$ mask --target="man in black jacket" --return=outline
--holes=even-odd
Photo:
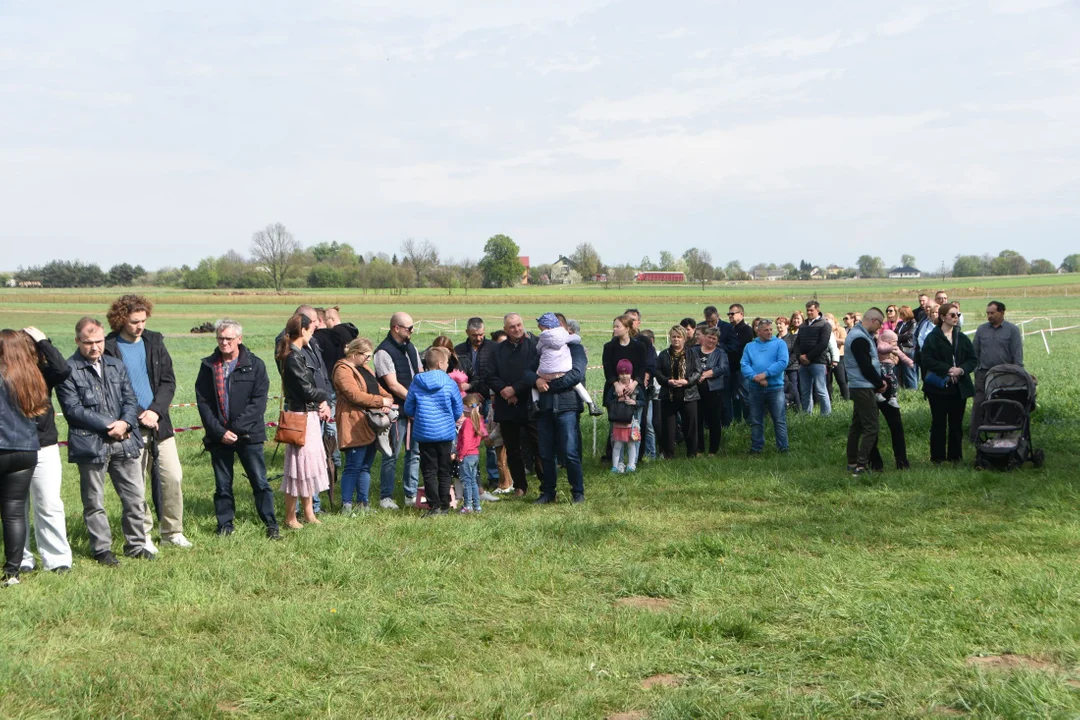
[[[485,399],[481,411],[486,418],[490,407],[490,390],[484,383],[484,367],[487,362],[487,356],[496,344],[486,338],[484,320],[479,317],[472,317],[467,322],[466,332],[467,340],[454,348],[459,362],[459,369],[468,376],[468,386],[465,391],[479,394]],[[497,488],[499,477],[495,447],[488,446],[486,450],[486,470],[488,481],[488,491]]]
[[[530,420],[532,384],[525,379],[525,375],[537,354],[535,339],[525,333],[522,318],[516,312],[504,316],[504,330],[508,339],[494,346],[483,369],[484,384],[494,393],[494,419],[500,426],[516,496],[522,496],[527,492],[528,486],[523,454],[523,445],[528,441],[534,458],[539,458],[538,433],[536,424]],[[543,476],[541,467],[537,461],[536,468],[538,476]]]
[[[144,519],[145,500],[141,460],[143,441],[139,433],[139,406],[123,362],[104,355],[105,336],[102,324],[94,318],[84,317],[75,325],[78,351],[67,360],[72,372],[55,390],[69,428],[68,460],[78,466],[84,515],[94,559],[103,565],[114,566],[120,564],[111,551],[112,535],[104,505],[104,480],[107,472],[121,501],[125,555],[140,559],[153,559],[154,555],[146,546]]]
[[[733,339],[725,340],[723,329],[721,328],[720,346],[724,347],[728,356],[731,380],[728,386],[728,402],[723,410],[724,418],[723,425],[729,425],[733,422],[749,421],[749,404],[746,395],[747,391],[740,370],[742,357],[745,347],[755,339],[754,330],[744,321],[744,307],[740,304],[733,304],[729,306],[728,316],[732,331]],[[730,420],[728,414],[728,408],[730,408]]]
[[[159,523],[162,542],[189,549],[193,544],[183,535],[183,516],[182,471],[168,408],[175,395],[176,382],[171,359],[160,333],[146,329],[145,325],[152,312],[153,303],[141,295],[124,295],[112,303],[106,317],[112,330],[106,337],[105,354],[123,361],[138,401],[140,432],[146,445],[142,458],[143,475],[151,469],[151,493]],[[156,553],[151,537],[154,515],[145,507],[147,549]]]
[[[242,344],[242,325],[225,317],[215,324],[217,349],[212,355],[203,359],[195,384],[196,401],[205,432],[203,443],[210,455],[215,477],[214,503],[218,535],[231,535],[234,529],[235,504],[233,494],[234,466],[237,455],[252,487],[257,512],[265,525],[268,538],[276,540],[281,538],[275,514],[273,494],[267,479],[264,452],[265,432],[265,414],[269,389],[269,380],[265,364]]]
[[[800,364],[799,375],[799,388],[801,403],[804,411],[808,414],[812,413],[813,401],[818,403],[821,415],[828,417],[831,413],[831,403],[828,392],[826,378],[827,372],[829,339],[832,333],[832,325],[822,316],[818,301],[811,300],[805,304],[807,319],[800,328],[796,336],[793,351],[797,356]]]

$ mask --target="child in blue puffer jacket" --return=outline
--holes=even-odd
[[[424,355],[424,372],[414,376],[404,403],[404,413],[413,419],[412,432],[419,445],[421,474],[424,480],[425,494],[430,508],[425,517],[449,513],[453,446],[457,436],[458,422],[464,412],[459,386],[447,373],[449,353],[445,348],[431,347]]]

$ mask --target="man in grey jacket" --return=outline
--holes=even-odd
[[[101,322],[85,316],[76,323],[77,352],[67,360],[72,373],[56,390],[69,430],[68,460],[78,466],[84,514],[93,558],[107,567],[120,564],[111,550],[112,536],[104,505],[104,477],[108,474],[121,501],[125,556],[151,560],[155,556],[147,549],[144,522],[144,490],[141,461],[143,442],[139,433],[138,402],[122,360],[104,355],[105,335]]]

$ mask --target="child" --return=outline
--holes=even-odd
[[[876,394],[876,399],[878,403],[886,402],[895,409],[899,407],[896,391],[898,384],[895,372],[895,366],[901,361],[908,367],[913,367],[914,361],[899,349],[897,335],[894,331],[883,326],[878,334],[877,344],[878,358],[881,364],[882,374],[886,381],[886,392]]]
[[[457,437],[457,457],[460,464],[464,498],[461,513],[481,512],[480,497],[477,479],[479,466],[479,449],[482,441],[489,436],[481,414],[482,396],[476,393],[470,393],[464,398],[465,416]]]
[[[645,391],[633,377],[633,365],[628,359],[622,359],[616,365],[617,379],[608,389],[605,395],[605,404],[608,409],[613,445],[611,471],[615,473],[635,472],[640,438],[640,427],[637,423],[640,416],[640,409],[645,405]],[[625,465],[622,456],[624,447],[626,451]]]
[[[420,469],[424,480],[425,494],[430,508],[425,517],[448,514],[451,501],[451,456],[457,433],[456,421],[462,416],[463,407],[458,385],[446,374],[450,353],[442,347],[432,347],[424,355],[424,372],[417,374],[410,385],[404,406],[404,413],[413,418],[413,435],[419,443]]]
[[[554,313],[549,312],[543,314],[537,321],[541,331],[536,348],[541,355],[537,375],[548,382],[563,376],[572,369],[572,360],[568,343],[581,343],[581,337],[576,334],[571,335],[562,327]],[[603,415],[603,411],[597,406],[582,383],[578,383],[574,389],[588,407],[591,416]],[[534,403],[539,401],[539,392],[533,388],[532,395]]]
[[[458,386],[462,398],[463,400],[468,392],[464,389],[464,385],[468,383],[468,375],[459,369],[454,369],[448,373],[449,376]]]

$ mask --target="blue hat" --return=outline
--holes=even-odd
[[[553,312],[547,312],[537,319],[538,326],[544,329],[551,329],[560,326],[560,322]]]

